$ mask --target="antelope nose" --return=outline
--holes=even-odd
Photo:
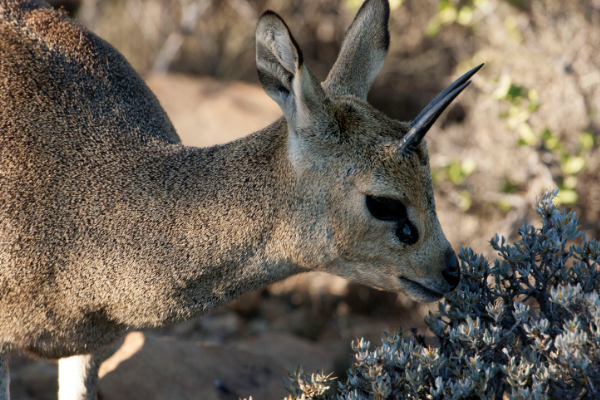
[[[446,268],[442,273],[443,276],[447,281],[450,285],[452,290],[456,288],[460,281],[460,269],[458,260],[456,254],[450,247],[444,254]]]

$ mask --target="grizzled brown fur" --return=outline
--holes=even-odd
[[[207,149],[182,147],[172,126],[157,100],[118,52],[72,20],[42,4],[11,1],[0,5],[0,260],[0,343],[25,348],[41,356],[55,358],[93,351],[115,340],[127,326],[153,326],[196,315],[268,282],[261,281],[270,266],[241,287],[239,278],[253,273],[252,268],[265,257],[265,246],[270,240],[276,213],[273,206],[278,197],[276,149],[283,139],[277,135],[282,121],[269,128],[261,141],[252,136],[229,145]],[[283,271],[268,281],[278,280],[291,274]],[[241,263],[249,269],[235,268]]]
[[[63,14],[36,0],[0,0],[0,354],[11,348],[25,348],[41,357],[58,358],[94,353],[118,339],[128,327],[157,326],[198,315],[254,289],[307,270],[323,270],[385,290],[405,291],[413,298],[432,301],[453,289],[442,275],[450,248],[437,221],[425,141],[420,142],[410,156],[397,147],[411,125],[389,119],[366,103],[366,94],[383,62],[389,42],[387,30],[388,6],[385,0],[367,0],[347,33],[339,60],[322,86],[303,62],[301,52],[283,21],[274,13],[264,13],[257,27],[257,67],[265,90],[280,105],[286,116],[259,132],[221,146],[197,148],[183,146],[158,101],[124,59],[112,47]],[[389,222],[374,219],[365,206],[365,195],[380,196],[402,200],[420,234],[418,242],[409,246],[398,241]],[[89,357],[82,364],[95,373]],[[87,383],[85,396],[94,396]]]

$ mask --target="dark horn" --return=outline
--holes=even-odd
[[[469,71],[456,80],[439,94],[431,101],[413,121],[411,125],[415,126],[422,117],[432,108],[439,102],[458,87],[462,85],[466,82],[477,72],[481,69],[484,64],[483,63]]]
[[[455,81],[443,91],[432,101],[428,105],[417,117],[411,124],[412,128],[409,131],[402,139],[400,143],[400,148],[405,152],[410,151],[414,146],[418,145],[429,129],[441,114],[463,89],[471,83],[469,79],[485,64],[481,64],[463,75]]]
[[[415,120],[412,127],[406,135],[400,140],[399,148],[405,153],[410,153],[421,141],[427,132],[440,115],[462,90],[472,82],[468,81],[447,94],[444,98],[440,100],[424,114],[420,116],[419,121]]]

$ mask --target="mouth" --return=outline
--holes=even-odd
[[[444,294],[434,291],[416,282],[409,279],[403,277],[399,277],[400,281],[404,287],[407,295],[415,300],[425,302],[431,302],[439,300],[444,297]]]

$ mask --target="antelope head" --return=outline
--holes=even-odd
[[[296,184],[293,199],[288,202],[290,223],[290,258],[305,269],[325,271],[384,290],[404,292],[413,299],[421,301],[436,301],[457,287],[460,279],[459,263],[440,226],[436,213],[427,146],[424,136],[443,111],[470,82],[480,66],[463,75],[435,98],[412,122],[401,122],[389,118],[369,105],[366,100],[368,90],[382,67],[389,45],[388,21],[389,6],[386,0],[367,0],[361,7],[346,34],[338,59],[324,82],[320,84],[302,58],[301,50],[283,20],[275,13],[268,11],[259,19],[256,35],[258,72],[263,88],[282,108],[287,124],[287,156]]]

